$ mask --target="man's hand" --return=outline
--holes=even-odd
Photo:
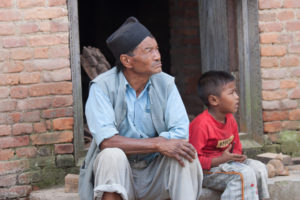
[[[164,139],[157,144],[158,146],[159,152],[166,156],[173,158],[174,158],[178,161],[180,165],[184,166],[184,164],[183,159],[187,159],[191,163],[196,156],[196,151],[192,145],[186,141],[185,140],[175,139],[169,139],[171,140]]]

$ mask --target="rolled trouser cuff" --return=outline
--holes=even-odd
[[[118,184],[104,184],[102,185],[98,185],[98,186],[94,188],[94,198],[98,197],[96,198],[102,199],[104,192],[113,193],[118,193],[121,197],[124,200],[128,200],[128,196],[126,190],[122,185]]]

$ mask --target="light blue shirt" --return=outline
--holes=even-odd
[[[111,137],[114,135],[118,134],[122,136],[133,138],[151,138],[161,136],[170,139],[188,139],[188,128],[189,122],[186,111],[177,88],[175,85],[168,98],[164,118],[168,128],[167,132],[156,133],[156,131],[151,118],[151,109],[148,90],[151,83],[149,80],[145,87],[138,97],[136,97],[136,91],[132,88],[123,75],[126,87],[126,95],[127,113],[126,117],[122,123],[119,130],[116,129],[115,115],[112,104],[108,98],[96,83],[92,84],[90,88],[89,95],[86,105],[86,116],[89,128],[98,145],[100,145],[103,140]]]

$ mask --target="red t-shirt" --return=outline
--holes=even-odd
[[[239,139],[238,131],[238,127],[234,116],[230,113],[226,115],[226,123],[224,124],[216,120],[209,114],[208,110],[206,110],[200,114],[190,123],[189,130],[189,142],[194,146],[196,150],[201,164],[203,169],[208,170],[211,168],[211,162],[212,158],[221,156],[225,149],[231,144],[235,142],[233,153],[242,154],[242,147],[241,143]]]

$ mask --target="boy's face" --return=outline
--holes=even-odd
[[[235,81],[233,81],[228,83],[224,86],[223,87],[220,96],[218,97],[219,107],[219,111],[223,113],[233,113],[237,112],[239,103],[239,97],[236,90],[236,86]]]

